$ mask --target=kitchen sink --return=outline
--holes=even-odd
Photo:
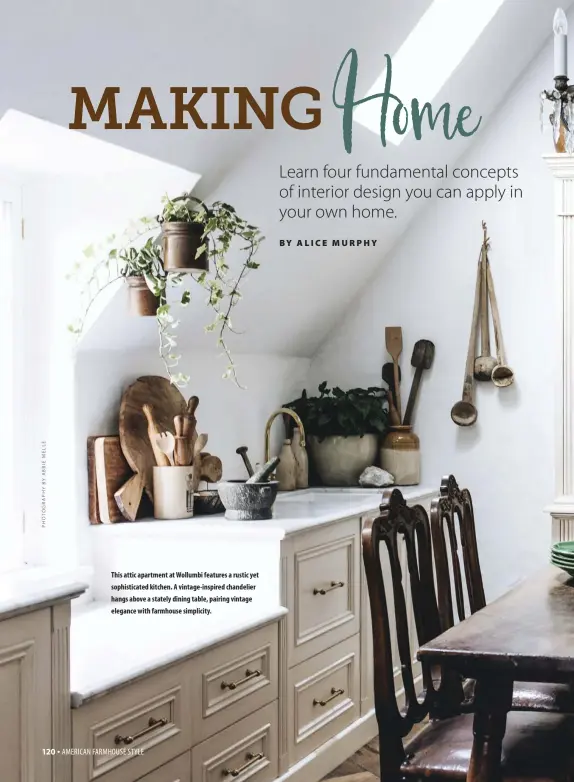
[[[293,502],[316,503],[316,502],[327,503],[343,501],[349,501],[349,499],[360,497],[377,497],[381,495],[381,489],[374,489],[348,488],[343,487],[339,488],[317,489],[306,489],[288,492],[280,492],[278,493],[276,502]]]

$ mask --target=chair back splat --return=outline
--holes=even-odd
[[[412,652],[409,639],[407,598],[410,594],[418,645],[431,640],[439,634],[440,626],[433,574],[430,526],[427,514],[422,506],[408,507],[400,491],[396,489],[384,491],[379,517],[365,523],[362,533],[363,556],[369,593],[373,633],[375,706],[381,745],[381,778],[389,779],[396,774],[405,758],[402,738],[408,734],[415,723],[422,721],[432,708],[436,694],[430,670],[423,665],[423,694],[417,698],[412,665]],[[406,706],[400,710],[395,693],[396,686],[392,652],[392,623],[396,628],[396,638]],[[386,585],[381,560],[381,546],[387,549],[391,573]],[[409,589],[404,589],[401,559],[407,564]]]
[[[462,621],[466,617],[465,598],[465,587],[468,607],[471,614],[483,608],[486,604],[478,553],[472,499],[468,489],[461,490],[454,476],[443,477],[439,496],[431,502],[431,526],[436,572],[439,612],[442,632],[455,624],[452,589],[454,589],[458,620]],[[452,574],[449,564],[448,550],[452,564]],[[462,553],[462,568],[459,554]]]

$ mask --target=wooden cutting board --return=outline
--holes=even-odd
[[[156,463],[148,435],[148,424],[142,409],[144,404],[150,404],[156,422],[160,431],[174,432],[174,416],[186,413],[186,402],[180,391],[165,378],[158,376],[144,376],[137,380],[125,390],[121,401],[119,419],[119,434],[121,446],[124,456],[132,470],[143,475],[146,493],[153,501],[153,467]]]
[[[92,436],[87,439],[89,506],[89,519],[92,524],[111,523],[124,520],[114,498],[114,494],[132,475],[132,471],[123,454],[118,436]]]

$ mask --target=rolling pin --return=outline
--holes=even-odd
[[[192,451],[189,436],[191,419],[187,416],[181,415],[174,416],[175,443],[174,456],[176,466],[185,466],[191,464],[191,457]]]

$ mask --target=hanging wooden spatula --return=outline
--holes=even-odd
[[[393,360],[394,368],[395,404],[398,414],[400,420],[402,416],[401,407],[399,371],[399,358],[402,352],[402,327],[386,327],[385,332],[386,347]]]
[[[422,376],[423,371],[430,369],[434,358],[435,346],[430,340],[420,340],[415,343],[411,359],[411,365],[416,368],[412,383],[403,422],[404,426],[411,426],[414,408]]]

